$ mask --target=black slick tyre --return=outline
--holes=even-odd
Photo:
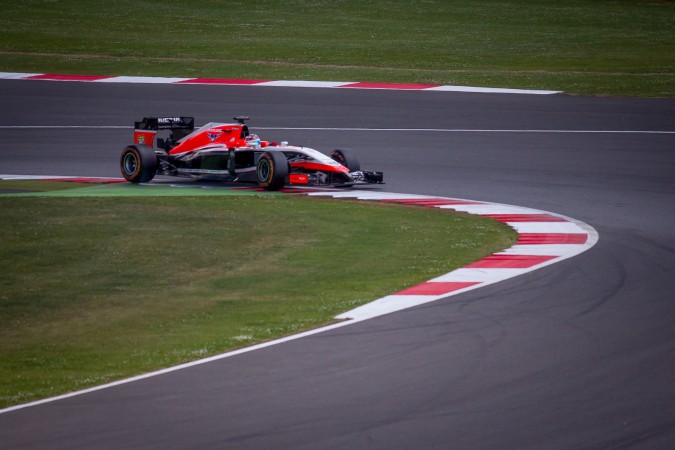
[[[288,163],[284,154],[280,152],[268,152],[263,153],[260,157],[256,167],[256,172],[259,186],[267,190],[274,191],[281,189],[286,183],[286,179],[288,175]]]
[[[147,146],[141,145],[129,145],[123,150],[120,161],[120,167],[123,177],[128,181],[134,183],[142,183],[151,181],[154,177],[157,171],[158,165],[158,159],[153,149]]]
[[[336,149],[331,152],[330,158],[336,161],[349,169],[350,172],[360,171],[360,163],[354,152],[348,149]]]

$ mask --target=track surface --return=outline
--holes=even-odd
[[[258,133],[271,140],[287,140],[325,150],[346,146],[358,150],[363,167],[385,171],[388,191],[448,196],[521,205],[565,214],[591,224],[600,234],[600,242],[590,251],[552,267],[445,300],[285,344],[131,384],[0,415],[0,443],[7,448],[668,448],[675,440],[675,134],[624,133],[341,131],[267,130]],[[254,117],[251,127],[328,127],[508,130],[635,130],[675,131],[675,101],[571,97],[243,87],[115,85],[26,81],[1,81],[0,125],[129,125],[129,129],[0,129],[0,173],[117,176],[118,153],[131,139],[131,123],[146,114],[195,115],[199,123],[244,114]]]

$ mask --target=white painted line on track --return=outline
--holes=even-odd
[[[472,129],[450,128],[446,129],[440,128],[375,128],[353,127],[253,127],[252,125],[251,129],[259,130],[302,131],[352,131],[357,132],[361,131],[372,132],[429,132],[452,133],[570,133],[607,134],[619,133],[620,134],[675,134],[675,130],[571,130],[539,129]]]
[[[247,353],[358,323],[367,320],[443,299],[521,275],[575,256],[593,247],[598,242],[598,234],[592,227],[584,223],[558,214],[516,206],[481,202],[472,212],[480,214],[490,214],[496,211],[519,216],[530,213],[535,221],[550,216],[563,222],[506,222],[520,233],[533,233],[555,238],[561,234],[585,235],[584,244],[549,244],[527,245],[517,244],[510,248],[476,262],[395,294],[389,295],[336,316],[336,319],[344,321],[282,338],[165,369],[42,400],[0,409],[0,414],[48,403],[106,389]],[[472,200],[433,196],[357,190],[348,191],[302,192],[297,192],[310,196],[352,199],[367,201],[409,201],[424,207],[426,202],[442,199],[462,203]],[[0,179],[73,178],[68,177],[27,176],[0,175]],[[456,208],[468,209],[460,204]],[[523,262],[529,266],[520,267]],[[425,206],[434,207],[433,203]]]
[[[263,130],[290,131],[341,131],[364,132],[427,132],[450,133],[546,133],[585,134],[675,134],[675,130],[567,130],[525,129],[520,130],[514,129],[464,129],[418,128],[375,128],[329,127],[254,127],[250,127],[252,131]],[[0,129],[112,129],[133,129],[133,126],[115,125],[0,125]]]

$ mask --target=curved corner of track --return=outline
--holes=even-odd
[[[396,203],[454,210],[491,218],[505,223],[518,232],[518,240],[512,247],[425,282],[379,299],[336,316],[337,319],[365,320],[442,299],[524,274],[559,262],[587,251],[597,243],[599,236],[596,230],[586,223],[554,213],[518,206],[444,197],[381,192],[359,191],[342,192],[309,192],[305,195]]]

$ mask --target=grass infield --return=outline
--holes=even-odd
[[[319,199],[272,194],[131,197],[127,196],[58,196],[76,190],[64,190],[36,196],[25,195],[26,191],[46,190],[44,182],[0,182],[0,190],[25,193],[0,195],[0,343],[0,407],[23,403],[190,361],[329,323],[336,314],[434,277],[511,245],[517,236],[508,226],[488,219],[431,208]],[[70,189],[74,183],[55,183],[53,187]],[[81,189],[90,194],[96,187]]]
[[[256,2],[207,0],[192,2],[149,0],[120,0],[113,2],[78,0],[27,0],[5,2],[0,19],[0,71],[71,73],[81,74],[347,81],[367,81],[563,90],[567,93],[675,97],[675,2],[658,0],[468,0],[411,2],[407,0],[375,1],[340,0],[330,1],[295,0],[291,1],[261,0]]]

